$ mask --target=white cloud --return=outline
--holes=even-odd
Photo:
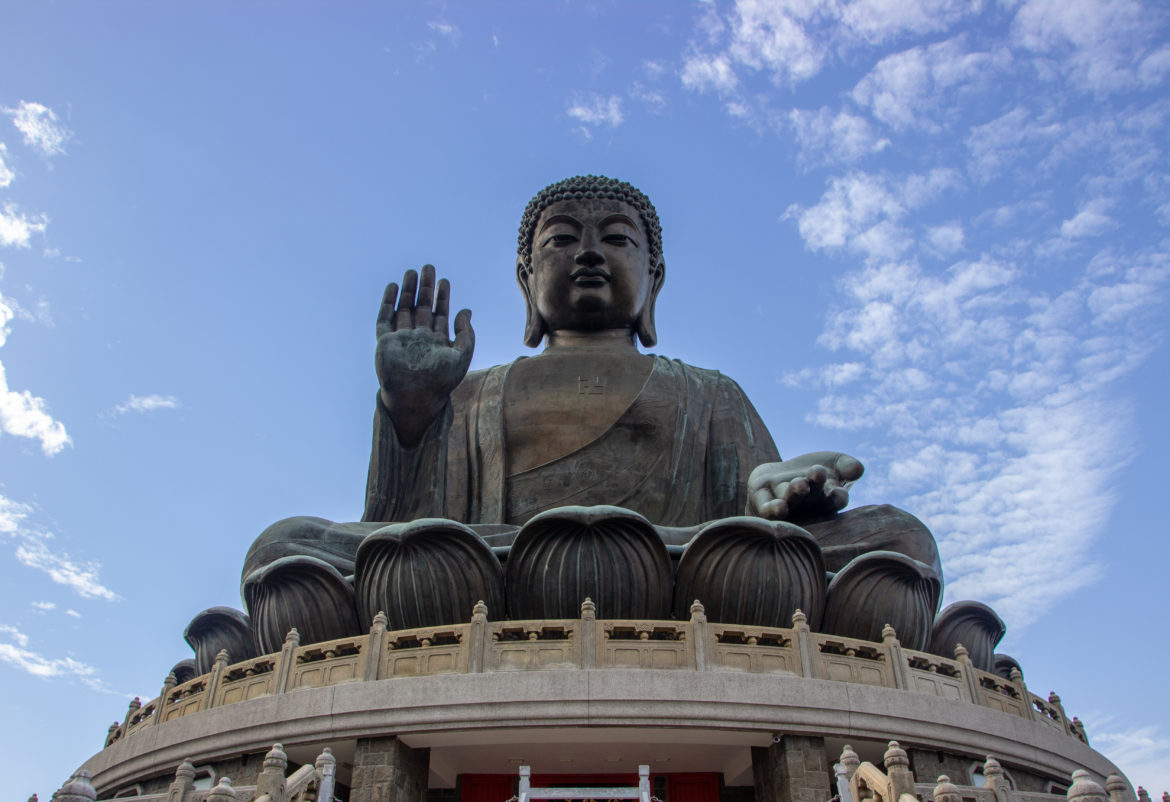
[[[44,454],[48,456],[56,455],[72,442],[63,424],[52,417],[47,410],[45,399],[32,395],[28,390],[16,391],[9,389],[4,368],[0,363],[0,427],[9,434],[16,436],[39,440]]]
[[[14,627],[7,625],[0,625],[0,633],[7,635],[8,642],[0,642],[0,661],[8,664],[31,675],[47,679],[62,677],[73,677],[95,691],[109,692],[98,676],[97,670],[93,667],[69,657],[61,658],[47,658],[28,649],[29,637]]]
[[[14,172],[5,164],[5,159],[7,155],[7,149],[4,143],[0,141],[0,188],[8,187],[12,182],[15,176]]]
[[[55,582],[67,586],[84,598],[98,598],[110,601],[117,600],[117,595],[99,581],[100,565],[94,562],[80,563],[71,559],[68,554],[58,553],[49,547],[48,543],[51,538],[45,535],[25,537],[16,550],[17,560],[26,566],[43,571]]]
[[[29,218],[19,210],[15,204],[7,203],[0,212],[0,245],[29,248],[30,236],[34,233],[40,233],[45,230],[48,222],[47,217],[43,214]]]
[[[80,613],[75,610],[70,608],[65,610],[64,613],[69,616],[78,619],[82,617]]]
[[[851,94],[855,102],[869,109],[875,117],[897,130],[916,128],[935,131],[943,127],[939,119],[956,104],[945,102],[951,93],[972,82],[987,82],[1011,60],[1005,50],[995,53],[967,52],[963,37],[953,39],[927,46],[917,47],[885,57],[856,85]]]
[[[1098,724],[1093,733],[1093,745],[1113,761],[1132,782],[1155,790],[1170,788],[1170,764],[1166,760],[1166,755],[1170,753],[1170,738],[1165,735],[1158,726],[1124,727],[1117,719],[1109,720],[1107,726],[1117,729],[1110,731],[1099,731],[1102,723],[1094,717]]]
[[[946,190],[959,185],[960,180],[955,170],[937,168],[925,174],[914,174],[899,182],[893,182],[883,176],[856,172],[830,179],[826,190],[817,204],[807,208],[794,204],[788,208],[784,217],[797,219],[799,232],[809,248],[816,250],[832,250],[844,248],[864,255],[868,259],[896,259],[912,247],[915,242],[901,222],[909,210],[926,204]]]
[[[456,43],[460,34],[459,28],[452,24],[441,21],[431,21],[427,23],[429,29],[449,39],[452,43]]]
[[[23,135],[24,142],[46,156],[65,154],[64,146],[72,134],[68,129],[59,123],[57,116],[51,109],[39,103],[23,101],[15,108],[4,108],[5,112],[12,116],[14,125]]]
[[[146,396],[132,395],[126,401],[113,407],[109,413],[113,415],[119,415],[132,412],[141,413],[153,411],[159,409],[174,409],[180,407],[180,402],[175,396],[154,394]]]
[[[962,225],[956,222],[951,222],[938,226],[928,227],[926,231],[926,241],[933,252],[939,256],[947,256],[955,253],[962,249],[964,244],[964,231]]]
[[[1112,199],[1104,198],[1096,198],[1083,206],[1074,217],[1066,220],[1061,224],[1060,230],[1061,236],[1067,239],[1081,238],[1098,236],[1116,227],[1117,223],[1106,213],[1116,204]]]
[[[857,0],[851,3],[843,4],[840,10],[842,21],[850,31],[870,42],[879,43],[906,33],[924,34],[944,31],[967,15],[978,12],[982,4],[979,0]]]
[[[794,109],[787,114],[800,148],[800,159],[803,164],[817,166],[838,163],[853,163],[866,156],[882,151],[890,145],[890,140],[877,136],[868,120],[845,111],[834,112],[826,106],[816,111]]]
[[[1012,39],[1018,46],[1036,53],[1054,56],[1062,63],[1057,76],[1062,80],[1067,76],[1080,87],[1101,94],[1137,85],[1140,81],[1136,69],[1138,60],[1147,52],[1145,45],[1151,31],[1150,12],[1134,0],[1026,0],[1020,7],[1012,23]],[[1040,70],[1041,77],[1050,73]],[[1152,62],[1151,68],[1157,68],[1157,62]]]
[[[567,111],[569,116],[585,124],[594,126],[605,125],[616,127],[621,125],[624,119],[621,109],[621,98],[616,95],[611,95],[606,99],[595,94],[571,104]]]
[[[857,0],[850,2],[803,0],[738,0],[725,16],[712,7],[700,17],[699,25],[709,48],[696,50],[687,58],[680,76],[685,87],[701,91],[712,89],[726,94],[736,91],[742,81],[741,70],[749,73],[766,72],[775,85],[791,87],[815,77],[832,59],[844,57],[860,45],[876,45],[907,34],[924,34],[942,31],[981,8],[981,0]]]
[[[729,60],[724,56],[715,56],[696,55],[687,58],[680,75],[684,87],[700,91],[712,89],[722,93],[729,93],[735,89],[738,82]]]
[[[53,581],[67,586],[84,598],[99,598],[112,602],[119,597],[100,581],[100,566],[95,562],[80,563],[73,561],[68,554],[56,552],[47,545],[53,540],[52,534],[31,529],[26,523],[33,509],[0,495],[0,534],[4,534],[17,541],[16,558],[22,564],[45,572]]]
[[[829,316],[819,343],[833,352],[847,351],[853,359],[789,378],[791,383],[822,388],[813,422],[829,428],[881,432],[886,445],[878,446],[867,483],[858,487],[860,501],[870,497],[903,505],[926,521],[940,543],[949,599],[978,598],[991,604],[1012,627],[1024,625],[1097,576],[1088,548],[1102,530],[1115,498],[1101,490],[1117,472],[1119,455],[1131,452],[1125,413],[1108,387],[1144,361],[1170,278],[1170,253],[1155,250],[1132,258],[1104,251],[1062,283],[1047,273],[1043,291],[1030,288],[1028,271],[1015,264],[985,259],[957,264],[938,274],[909,262],[882,262],[848,274],[841,285],[844,300]]]
[[[47,612],[56,609],[56,604],[52,602],[42,601],[34,601],[29,604],[35,609],[42,612]]]
[[[1046,148],[1059,141],[1065,136],[1067,129],[1061,122],[1036,120],[1028,109],[1022,106],[1017,106],[998,118],[987,123],[972,127],[966,143],[971,159],[967,169],[980,181],[989,181],[1002,173],[1015,162],[1035,153],[1038,148]]]

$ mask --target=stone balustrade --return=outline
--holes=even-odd
[[[1068,718],[1056,694],[1045,699],[1030,692],[1017,668],[1009,679],[975,668],[961,644],[952,659],[902,648],[892,627],[885,627],[881,643],[812,632],[799,609],[793,617],[792,629],[708,623],[703,606],[695,601],[688,621],[597,620],[593,603],[586,599],[579,619],[492,622],[482,601],[474,607],[470,623],[389,631],[385,614],[377,615],[368,634],[301,646],[296,629],[290,631],[280,651],[229,665],[230,656],[221,650],[210,673],[177,685],[173,675],[167,677],[160,695],[144,704],[135,698],[124,721],[109,727],[106,747],[141,730],[206,710],[296,689],[415,676],[573,668],[590,669],[670,669],[700,671],[734,671],[795,676],[886,687],[979,705],[1050,727],[1087,743],[1080,720]]]

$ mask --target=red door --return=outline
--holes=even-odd
[[[510,774],[464,774],[461,778],[461,802],[504,802],[514,796],[517,776]]]

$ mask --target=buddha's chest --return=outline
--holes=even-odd
[[[608,431],[637,397],[652,367],[652,358],[638,354],[622,358],[592,354],[544,355],[518,362],[510,370],[504,394],[504,410],[508,474],[516,474],[559,458],[580,448]]]

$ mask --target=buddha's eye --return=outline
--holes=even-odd
[[[604,237],[603,241],[608,244],[620,247],[635,246],[638,244],[630,237],[624,234],[609,234]]]
[[[571,244],[577,241],[577,237],[571,234],[565,233],[559,233],[549,236],[544,243],[545,245],[552,244],[558,246],[563,246]]]

